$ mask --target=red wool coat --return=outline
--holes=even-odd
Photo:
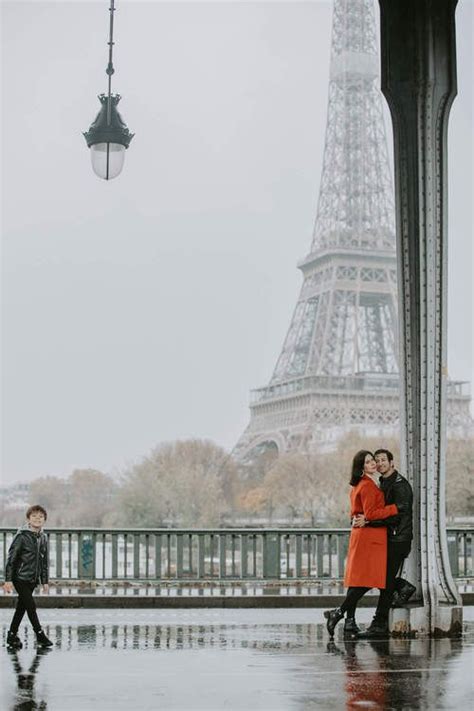
[[[386,580],[387,548],[387,529],[383,527],[367,527],[353,528],[351,530],[344,582],[345,587],[352,587],[385,588]],[[367,476],[363,476],[360,481],[352,490],[350,495],[351,509],[351,520],[354,515],[363,513],[367,520],[384,519],[397,514],[398,510],[395,504],[384,506],[384,495],[375,483]]]

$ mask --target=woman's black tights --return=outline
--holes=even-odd
[[[346,612],[346,617],[351,618],[355,617],[355,612],[358,601],[362,598],[364,594],[372,588],[362,587],[349,587],[347,591],[346,597],[340,608],[345,614]]]

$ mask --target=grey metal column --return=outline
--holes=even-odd
[[[410,574],[417,582],[417,606],[399,620],[401,631],[410,629],[421,634],[460,634],[462,615],[460,598],[451,575],[445,529],[445,455],[447,352],[446,302],[447,290],[447,127],[450,108],[456,94],[455,11],[457,0],[379,0],[381,9],[382,87],[393,118],[397,223],[397,247],[400,309],[402,412],[402,440],[405,446],[403,457],[415,493],[415,536]]]

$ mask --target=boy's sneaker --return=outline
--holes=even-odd
[[[37,645],[43,647],[48,647],[53,646],[53,642],[48,638],[42,629],[40,629],[36,634]]]
[[[17,633],[14,633],[10,631],[8,631],[7,636],[7,647],[9,647],[13,649],[21,649],[23,645]]]

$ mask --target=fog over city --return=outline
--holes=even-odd
[[[99,109],[97,94],[107,91],[108,2],[2,2],[2,390],[2,484],[25,481],[47,475],[68,476],[74,468],[93,468],[113,473],[144,456],[161,441],[205,437],[230,450],[248,422],[249,390],[268,383],[288,327],[303,277],[295,265],[309,250],[316,211],[325,135],[332,8],[331,2],[147,2],[116,0],[113,91],[122,94],[119,110],[134,136],[120,177],[107,183],[92,173],[89,151],[83,137]],[[458,95],[452,107],[449,131],[449,320],[448,365],[450,378],[474,382],[473,347],[473,71],[472,50],[473,2],[462,0],[457,8]]]

